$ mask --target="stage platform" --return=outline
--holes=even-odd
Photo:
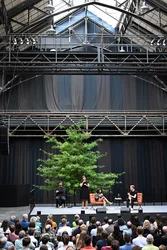
[[[81,206],[74,206],[62,208],[56,208],[54,204],[53,205],[43,204],[42,205],[36,204],[36,205],[29,215],[31,216],[40,215],[42,222],[45,222],[48,214],[53,214],[54,217],[56,221],[60,220],[61,216],[66,214],[68,218],[71,222],[74,218],[75,213],[76,214],[80,214],[81,218],[85,221],[89,220],[93,215],[96,216],[97,220],[103,221],[104,216],[106,216],[106,215],[114,220],[116,219],[118,214],[121,212],[125,220],[129,220],[133,215],[138,214],[139,218],[143,219],[144,215],[147,214],[154,217],[157,213],[162,214],[167,214],[167,205],[148,205],[142,206],[142,210],[139,211],[139,207],[138,206],[134,206],[134,210],[128,211],[124,210],[125,206],[117,206],[113,205],[111,206],[107,206],[104,210],[102,206],[94,206],[93,210],[90,205],[88,209],[81,209]]]

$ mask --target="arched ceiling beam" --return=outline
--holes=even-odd
[[[130,15],[135,18],[149,25],[158,31],[164,34],[166,34],[166,31],[164,29],[153,23],[152,22],[145,19],[139,15],[133,13],[128,11],[115,6],[105,4],[98,2],[89,2],[91,3],[86,3],[76,6],[71,7],[58,12],[56,12],[52,14],[42,18],[39,20],[31,24],[27,27],[28,31],[31,32],[31,29],[35,26],[39,24],[41,22],[43,22],[52,17],[59,15],[63,13],[68,12],[77,8],[80,8],[91,5],[96,5],[111,9],[113,9],[120,12],[124,13],[128,15]]]

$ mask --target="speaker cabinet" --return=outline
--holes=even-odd
[[[0,153],[3,155],[8,155],[9,153],[9,140],[8,127],[4,126],[5,125],[0,125]]]
[[[96,211],[96,213],[106,213],[106,208],[97,208]]]
[[[123,213],[130,213],[130,208],[128,207],[121,207],[120,212]]]

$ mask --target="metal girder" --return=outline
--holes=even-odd
[[[25,1],[21,3],[16,5],[15,7],[11,8],[8,12],[8,18],[11,19],[13,18],[27,9],[28,9],[34,5],[42,1],[40,0],[25,0]],[[0,23],[1,24],[2,24],[1,20]]]
[[[27,51],[10,52],[0,52],[0,72],[4,71],[4,72],[8,73],[15,72],[20,75],[25,74],[60,74],[58,75],[65,74],[88,74],[86,75],[95,74],[108,74],[106,75],[115,74],[117,75],[122,74],[134,75],[149,74],[155,74],[159,75],[163,74],[167,74],[167,52],[135,52],[131,51],[127,52],[113,52],[103,50],[103,56],[98,56],[98,49],[96,52],[80,51],[32,51],[27,53]]]
[[[4,0],[1,0],[0,16],[0,24],[3,23],[4,25],[5,30],[6,34],[8,34],[12,32],[11,22],[10,24],[8,13],[5,5]]]
[[[95,5],[100,6],[106,8],[113,9],[117,11],[119,11],[123,13],[131,16],[149,25],[159,32],[163,33],[161,34],[166,34],[166,32],[163,28],[156,24],[142,17],[141,16],[129,11],[123,9],[115,6],[113,5],[104,4],[99,2],[87,2],[89,3],[81,4],[76,6],[70,7],[61,11],[53,13],[54,14],[49,15],[37,20],[37,21],[29,25],[28,28],[28,29],[30,33],[32,28],[33,30],[33,27],[38,25],[42,22],[43,22],[52,17],[60,15],[60,14],[68,12],[76,9],[81,8],[92,5]]]
[[[85,131],[94,137],[142,137],[140,136],[149,137],[160,137],[167,136],[167,113],[163,111],[163,112],[123,112],[95,112],[76,112],[60,113],[40,112],[29,113],[5,112],[0,113],[1,121],[8,126],[9,130],[9,135],[12,137],[42,137],[45,135],[63,137],[66,136],[65,131],[61,129],[61,125],[65,126],[69,126],[78,122],[82,120],[86,123],[86,128],[83,127],[82,130]]]

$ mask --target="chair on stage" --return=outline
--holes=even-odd
[[[103,205],[103,201],[96,201],[95,199],[95,195],[97,194],[93,193],[90,193],[89,195],[91,206],[91,208],[95,210],[96,209],[92,206],[95,205]]]
[[[143,193],[137,193],[137,201],[134,202],[134,205],[138,205],[140,210],[143,200]],[[126,205],[127,202],[126,201],[122,202]]]

